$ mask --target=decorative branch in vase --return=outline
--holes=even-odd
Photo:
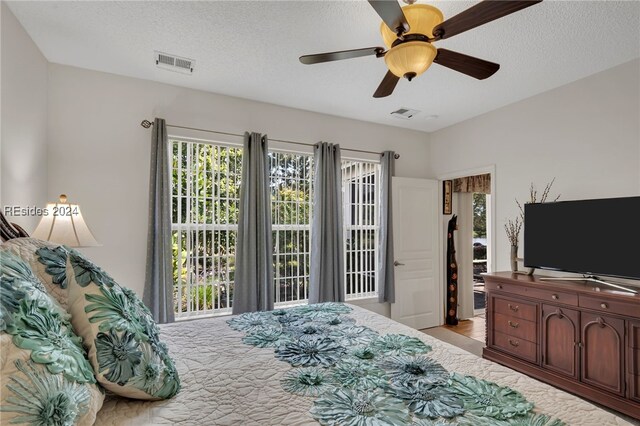
[[[546,203],[553,185],[555,181],[554,177],[551,182],[546,185],[541,196],[540,200],[537,199],[538,195],[538,192],[533,183],[531,183],[530,188],[530,197],[528,201],[524,204]],[[522,204],[516,199],[516,203],[520,211],[520,217],[524,223],[524,208]],[[554,202],[558,201],[561,195],[559,193],[553,201]]]
[[[513,220],[509,219],[505,224],[505,230],[508,238],[511,245],[511,253],[510,257],[511,263],[511,268],[512,272],[518,272],[518,261],[517,256],[519,240],[520,233],[523,225],[523,219],[519,216]]]
[[[518,271],[518,261],[520,260],[517,255],[518,251],[520,233],[524,224],[524,206],[516,199],[516,203],[520,211],[520,215],[514,220],[509,219],[505,224],[505,230],[511,246],[510,259],[512,272],[517,273]],[[538,197],[538,191],[532,182],[530,186],[529,200],[524,204],[545,203],[549,198],[551,190],[555,181],[554,177],[550,182],[546,184],[539,200]],[[553,202],[558,201],[561,195],[559,193],[553,200]],[[533,274],[534,268],[532,268],[527,272],[528,276]]]

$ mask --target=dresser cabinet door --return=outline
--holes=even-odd
[[[628,361],[627,369],[628,397],[633,400],[640,402],[640,321],[628,321],[628,338],[627,357]]]
[[[544,304],[542,308],[542,341],[541,345],[542,355],[542,367],[577,379],[579,378],[579,350],[578,343],[580,340],[580,333],[579,312],[574,310],[551,305]]]
[[[625,342],[625,320],[584,312],[581,315],[581,328],[582,350],[581,363],[582,381],[589,384],[620,395],[625,395],[625,370],[624,366]]]

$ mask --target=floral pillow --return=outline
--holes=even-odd
[[[134,292],[117,284],[108,274],[74,250],[69,250],[67,273],[69,296],[69,310],[74,328],[83,339],[88,351],[89,359],[98,382],[113,393],[130,398],[149,400],[167,399],[173,397],[180,390],[180,382],[173,360],[169,357],[167,347],[159,339],[159,331],[148,309]]]
[[[53,297],[64,309],[67,309],[68,302],[66,272],[67,253],[68,249],[64,247],[44,241],[32,238],[16,238],[8,241],[2,244],[1,250],[13,253],[26,262],[39,281],[44,284],[47,293]]]
[[[41,290],[42,284],[35,282],[33,274],[24,262],[6,252],[0,252],[3,273],[0,279],[0,373],[2,378],[0,389],[0,424],[53,425],[90,425],[94,423],[96,414],[102,405],[104,397],[103,392],[97,384],[80,339],[73,332],[66,313],[45,293]],[[15,276],[8,276],[6,266],[10,264]]]

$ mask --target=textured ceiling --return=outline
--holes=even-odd
[[[436,45],[502,64],[501,69],[491,79],[479,81],[434,64],[427,72],[412,82],[401,81],[391,97],[375,100],[372,95],[386,71],[384,61],[373,57],[307,66],[297,62],[301,54],[383,45],[378,31],[380,20],[366,1],[331,1],[138,2],[8,2],[9,6],[49,61],[319,112],[425,131],[433,131],[606,69],[640,56],[640,1],[548,1],[441,42]],[[196,59],[196,72],[190,76],[157,69],[153,61],[153,50],[157,50]],[[432,3],[442,10],[446,20],[476,2],[438,1]],[[389,114],[400,106],[423,111],[410,120],[393,119]]]

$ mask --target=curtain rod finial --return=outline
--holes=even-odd
[[[400,158],[400,154],[397,154],[397,152],[394,156],[394,157],[396,160]]]
[[[153,124],[153,123],[146,119],[141,122],[141,126],[147,129],[154,125]]]

